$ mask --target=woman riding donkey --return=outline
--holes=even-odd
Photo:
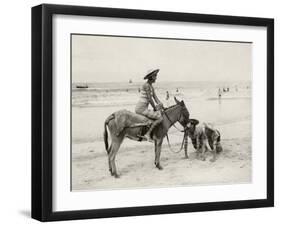
[[[146,81],[141,88],[140,94],[140,98],[136,106],[135,111],[138,114],[140,114],[150,119],[154,120],[151,126],[147,132],[144,136],[146,140],[152,142],[151,133],[156,126],[160,124],[163,120],[163,119],[161,111],[163,109],[163,105],[156,95],[154,88],[152,84],[156,82],[157,76],[159,69],[156,69],[147,74],[144,78]],[[149,109],[149,105],[151,105],[153,109],[153,110]]]
[[[124,139],[127,138],[137,141],[141,141],[144,139],[139,139],[141,134],[143,134],[144,128],[147,129],[147,126],[151,124],[149,118],[154,120],[147,133],[146,134],[147,140],[154,140],[155,159],[153,164],[161,171],[163,168],[160,163],[161,150],[164,137],[167,135],[169,128],[177,122],[184,126],[186,125],[189,120],[189,113],[185,105],[184,101],[179,101],[175,98],[175,104],[165,109],[155,94],[152,84],[156,81],[157,74],[160,70],[158,69],[148,74],[143,78],[148,80],[142,87],[140,99],[136,107],[136,114],[124,109],[114,112],[107,117],[104,123],[104,140],[105,146],[108,156],[109,170],[112,176],[119,177],[115,163],[116,155]],[[107,129],[109,130],[111,138],[111,143],[109,146]],[[155,111],[148,109],[149,105],[153,107]],[[162,114],[160,109],[162,109],[163,115]]]

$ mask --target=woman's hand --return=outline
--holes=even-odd
[[[163,109],[163,104],[162,103],[158,103],[160,104],[156,105],[156,110],[158,111],[162,109]]]

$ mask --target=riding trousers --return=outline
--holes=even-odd
[[[148,109],[148,104],[146,103],[138,102],[136,106],[135,111],[138,114],[140,114],[154,120],[160,119],[162,117],[161,112],[162,111],[153,111],[155,110]]]

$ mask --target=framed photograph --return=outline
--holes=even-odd
[[[56,5],[43,4],[32,8],[32,217],[41,221],[47,221],[128,216],[265,207],[274,206],[274,19],[260,18],[125,9]]]

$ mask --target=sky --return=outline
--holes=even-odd
[[[98,82],[127,82],[131,79],[134,82],[141,82],[149,70],[156,69],[160,69],[158,76],[158,81],[166,82],[173,81],[213,81],[215,82],[250,81],[252,74],[252,43],[246,43],[220,42],[208,41],[142,38],[87,35],[72,35],[72,81],[85,83]]]

